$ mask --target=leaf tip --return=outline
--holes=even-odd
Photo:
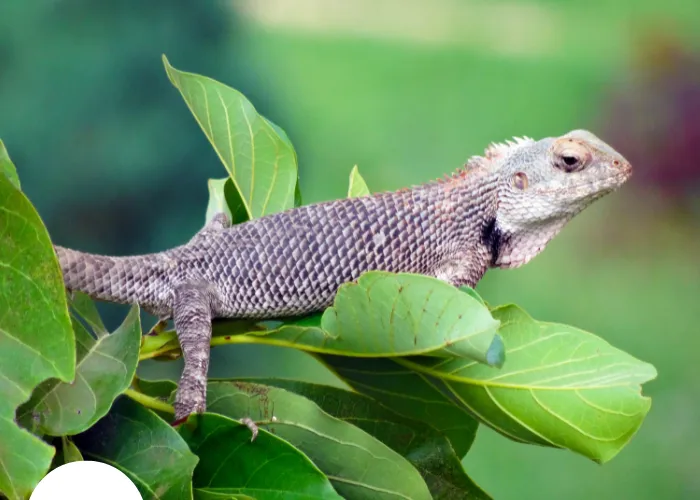
[[[501,335],[497,333],[494,335],[493,339],[486,352],[486,360],[488,365],[493,366],[498,368],[502,368],[506,358],[505,347]]]

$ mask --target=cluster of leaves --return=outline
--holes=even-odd
[[[141,380],[134,375],[140,359],[177,357],[180,353],[175,331],[155,331],[143,337],[138,308],[134,306],[118,330],[108,333],[91,299],[78,293],[67,297],[50,239],[36,211],[21,191],[15,168],[0,142],[0,442],[0,491],[12,500],[24,498],[51,468],[82,458],[107,462],[129,475],[145,498],[176,499],[379,498],[490,498],[468,477],[460,461],[470,449],[478,424],[488,425],[506,437],[520,442],[568,449],[601,463],[611,459],[634,436],[651,405],[641,394],[641,384],[655,377],[655,369],[591,334],[569,326],[537,321],[515,305],[490,307],[471,288],[458,289],[430,277],[372,271],[340,289],[333,306],[318,315],[279,322],[215,321],[212,344],[259,343],[292,347],[319,357],[346,385],[346,389],[286,379],[211,380],[208,386],[208,413],[193,416],[177,428],[171,427],[174,382]],[[230,176],[211,181],[207,218],[225,210],[236,224],[301,204],[295,151],[285,133],[265,118],[237,91],[208,78],[176,70],[165,61],[166,72],[209,139]],[[350,174],[349,196],[366,196],[369,192],[356,167]],[[262,429],[254,442],[243,420],[250,417]]]

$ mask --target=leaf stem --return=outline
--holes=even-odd
[[[127,389],[124,393],[126,396],[148,408],[159,411],[171,414],[175,413],[173,406],[161,400],[144,394],[133,389]]]

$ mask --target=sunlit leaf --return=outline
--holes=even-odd
[[[164,55],[163,60],[167,74],[173,84],[180,92],[187,105],[223,163],[240,194],[249,218],[255,218],[294,207],[298,178],[295,152],[287,136],[279,133],[280,129],[257,113],[252,104],[238,91],[210,78],[177,70],[170,65]]]
[[[365,196],[370,194],[369,188],[360,174],[357,165],[355,165],[352,170],[350,174],[349,186],[348,193],[348,198]]]
[[[42,383],[34,392],[30,401],[23,405],[18,413],[21,420],[33,425],[37,432],[54,436],[76,434],[85,430],[106,414],[115,398],[128,388],[136,370],[141,332],[138,306],[133,306],[122,325],[113,333],[94,339],[77,320],[73,322],[78,347],[77,354],[76,377],[72,383],[60,382],[54,379]]]
[[[20,184],[19,178],[17,174],[16,168],[11,160],[3,142],[0,139],[0,174],[4,174],[10,181],[17,190],[21,189]]]
[[[500,371],[478,363],[455,359],[436,360],[427,358],[397,359],[400,363],[441,379],[447,389],[479,419],[504,435],[518,441],[569,449],[600,463],[610,460],[625,446],[639,428],[651,406],[650,399],[641,395],[641,385],[657,376],[654,367],[616,349],[599,337],[569,326],[537,322],[516,306],[505,306],[493,310],[494,317],[502,321],[500,333],[506,346],[507,360]]]
[[[0,175],[0,491],[12,500],[24,498],[48,471],[55,449],[15,424],[15,409],[29,398],[33,389],[44,380],[55,378],[67,382],[73,379],[75,372],[75,340],[71,326],[60,269],[47,232],[33,206],[5,175]]]
[[[402,356],[424,354],[465,357],[498,366],[504,358],[500,339],[494,339],[499,323],[491,315],[488,309],[469,295],[440,280],[426,276],[373,271],[363,274],[357,282],[343,285],[338,290],[333,306],[328,308],[323,314],[292,321],[277,329],[247,334],[265,343],[289,346],[320,353],[373,357]],[[212,345],[227,342],[221,339],[214,339]],[[225,332],[225,323],[219,327]]]

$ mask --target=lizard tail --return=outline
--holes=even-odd
[[[163,306],[170,303],[168,280],[166,270],[167,263],[160,254],[124,257],[115,257],[92,254],[55,246],[66,288],[70,290],[83,292],[96,299],[128,304],[138,303],[142,308],[158,313]]]

